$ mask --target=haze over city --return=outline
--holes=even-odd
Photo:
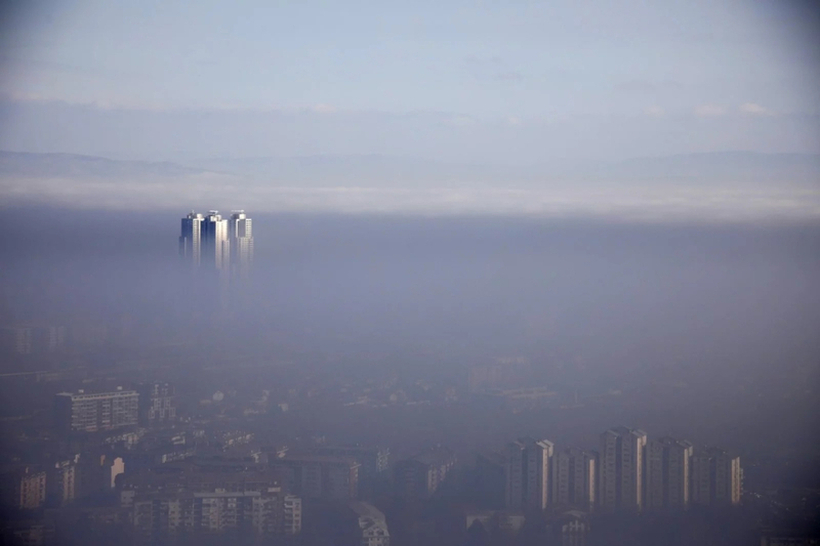
[[[807,1],[589,5],[566,2],[422,2],[404,6],[362,2],[119,3],[51,1],[3,4],[0,17],[0,458],[4,542],[34,544],[530,545],[814,544],[820,504],[818,389],[820,381],[820,104],[820,10]]]

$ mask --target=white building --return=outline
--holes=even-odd
[[[644,466],[643,457],[647,439],[646,433],[640,430],[623,427],[617,427],[604,432],[601,436],[599,475],[599,505],[605,510],[627,510],[640,511],[643,506],[643,493],[644,483],[643,474]]]
[[[247,277],[252,264],[254,251],[252,229],[252,220],[242,211],[234,211],[229,219],[223,219],[217,210],[210,210],[206,216],[193,211],[181,220],[181,234],[179,238],[179,252],[181,257],[192,264],[194,268],[202,268],[219,272],[225,281],[229,276],[240,279]]]
[[[190,261],[194,267],[198,267],[201,262],[201,228],[203,220],[202,214],[191,212],[181,220],[181,234],[179,238],[179,255],[183,258]]]
[[[239,279],[243,279],[247,278],[253,261],[254,245],[252,230],[252,219],[248,217],[242,209],[237,211],[233,211],[228,224],[228,234],[229,238],[231,267],[232,275]]]
[[[537,440],[527,437],[511,443],[507,446],[505,469],[505,504],[508,509],[519,510],[523,509],[532,510],[545,510],[549,501],[550,485],[550,469],[554,448],[553,443],[547,440]]]
[[[201,265],[215,269],[220,272],[227,271],[230,261],[230,243],[228,237],[228,221],[221,216],[216,210],[211,210],[201,224]]]

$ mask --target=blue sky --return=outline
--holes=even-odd
[[[731,149],[812,152],[818,149],[818,45],[808,6],[797,2],[567,2],[486,1],[482,2],[196,2],[144,0],[139,2],[51,1],[24,3],[6,21],[0,80],[3,122],[0,143],[4,149],[108,154],[117,157],[172,159],[176,157],[376,153],[461,161],[536,162],[545,158],[605,159]]]
[[[230,206],[274,210],[481,211],[563,214],[579,210],[667,218],[674,209],[685,216],[724,218],[798,215],[814,218],[820,215],[820,194],[804,185],[794,190],[782,176],[769,175],[752,190],[732,173],[719,180],[619,179],[602,189],[560,174],[566,165],[585,166],[640,157],[734,150],[813,153],[820,151],[820,46],[818,8],[793,0],[653,2],[629,0],[618,2],[523,1],[303,2],[244,1],[232,2],[36,0],[5,3],[0,41],[0,150],[98,155],[114,159],[170,160],[214,172],[173,179],[117,174],[105,179],[84,176],[81,166],[69,168],[64,178],[4,175],[0,190],[8,198],[108,207],[176,207],[230,201]],[[232,161],[250,157],[288,158],[315,155],[401,158],[401,162],[340,162],[342,173],[277,163],[251,177],[236,176]],[[442,164],[471,166],[465,170],[436,167]],[[606,171],[597,170],[597,181],[607,180]]]

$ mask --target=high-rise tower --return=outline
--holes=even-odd
[[[553,443],[547,440],[537,440],[527,437],[511,443],[507,447],[505,470],[505,504],[509,509],[545,510],[549,501],[550,483],[550,462],[554,449]]]
[[[230,257],[230,248],[228,236],[228,221],[222,218],[220,214],[215,210],[211,210],[202,222],[201,237],[201,265],[206,266],[208,268],[214,268],[220,272],[227,271]]]
[[[651,509],[667,508],[672,509],[686,509],[690,501],[690,462],[694,448],[690,442],[677,440],[667,437],[655,440],[651,440],[647,443],[645,456],[646,460],[646,497],[644,503],[646,508]]]
[[[254,246],[252,231],[252,219],[248,217],[243,210],[232,211],[228,226],[228,232],[231,258],[230,259],[232,276],[242,279],[247,278],[253,260]]]
[[[574,507],[584,510],[589,510],[593,508],[595,502],[596,486],[596,467],[597,457],[594,452],[589,452],[574,448],[569,448],[560,451],[556,451],[552,459],[552,468],[551,483],[552,490],[551,503],[566,507]]]
[[[193,211],[181,220],[181,234],[179,238],[179,253],[182,258],[190,261],[194,267],[199,267],[201,258],[201,227],[203,220],[203,216]]]
[[[644,451],[647,441],[647,434],[641,430],[622,427],[617,427],[604,432],[601,437],[599,476],[599,504],[605,510],[622,510],[641,511],[643,504],[643,472],[644,468],[643,459]]]
[[[709,448],[695,453],[692,457],[691,502],[695,504],[706,505],[735,505],[740,503],[742,491],[742,470],[740,464],[740,457],[716,448]]]

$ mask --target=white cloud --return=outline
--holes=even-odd
[[[699,117],[715,117],[722,116],[726,114],[726,109],[720,106],[712,104],[706,104],[704,105],[697,106],[694,110],[695,115]]]
[[[507,118],[507,124],[511,126],[520,126],[522,122],[520,118],[513,116]]]
[[[740,112],[744,114],[758,116],[769,116],[774,115],[774,112],[756,103],[748,102],[739,106]]]
[[[647,116],[656,117],[662,117],[665,113],[664,109],[658,106],[654,105],[646,108],[644,112]]]

